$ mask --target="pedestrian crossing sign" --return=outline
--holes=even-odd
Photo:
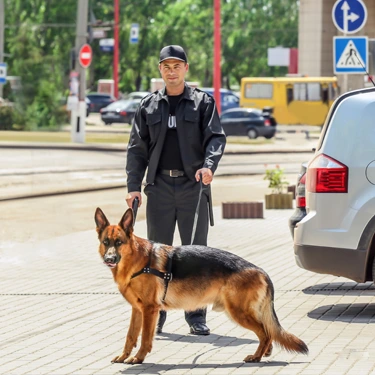
[[[366,70],[368,69],[368,37],[334,37],[334,74],[366,74]]]

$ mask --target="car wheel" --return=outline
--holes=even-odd
[[[258,136],[258,131],[257,133],[256,129],[252,128],[248,130],[247,134],[250,140],[251,139],[256,139]]]
[[[272,135],[266,135],[265,137],[266,139],[270,139],[274,136]]]

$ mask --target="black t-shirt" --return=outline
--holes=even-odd
[[[168,96],[169,106],[169,111],[168,128],[166,134],[166,136],[161,154],[159,162],[159,168],[169,170],[174,169],[183,170],[183,166],[179,144],[178,140],[177,129],[177,124],[175,114],[175,110],[183,94],[175,96]]]

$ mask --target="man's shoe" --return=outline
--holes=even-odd
[[[190,327],[190,333],[196,335],[210,335],[210,329],[203,323],[193,323]]]

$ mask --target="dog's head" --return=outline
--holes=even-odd
[[[129,244],[133,233],[133,222],[134,220],[133,211],[130,207],[124,214],[118,225],[111,225],[101,209],[97,207],[95,214],[95,220],[99,241],[100,241],[99,252],[105,264],[111,268],[115,268],[120,261],[125,252],[129,248]]]

